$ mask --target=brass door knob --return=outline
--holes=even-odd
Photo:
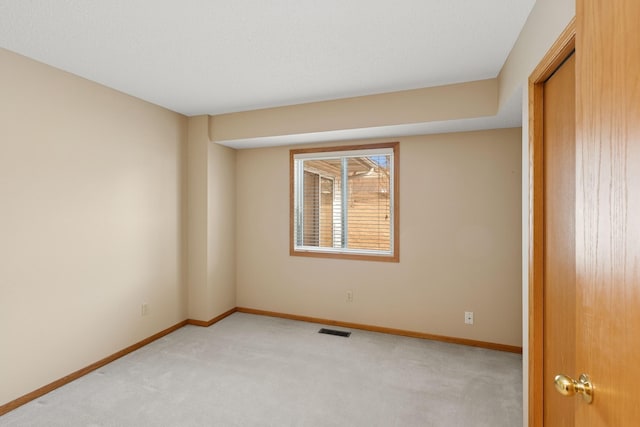
[[[577,381],[570,377],[565,375],[557,375],[554,379],[555,388],[564,396],[571,396],[577,394],[581,395],[584,401],[589,404],[593,401],[594,387],[590,380],[589,376],[585,374],[581,374],[578,381]]]

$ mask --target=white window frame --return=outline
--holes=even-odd
[[[399,262],[399,184],[398,180],[399,172],[399,142],[388,143],[290,150],[290,256],[302,256]],[[391,193],[390,198],[390,247],[388,251],[377,250],[355,249],[344,247],[330,247],[305,246],[300,243],[304,240],[301,233],[297,233],[298,228],[303,226],[302,210],[296,208],[303,205],[304,189],[300,186],[296,186],[296,182],[302,182],[304,171],[299,165],[301,160],[328,159],[346,159],[350,157],[368,157],[376,155],[391,155],[389,184]],[[347,244],[348,235],[345,204],[348,197],[344,197],[347,180],[341,179],[341,188],[339,192],[343,207],[338,207],[338,215],[343,212],[343,217],[338,227],[334,224],[334,240]],[[336,185],[334,181],[334,198],[337,192]],[[336,206],[334,202],[334,218],[336,214]]]

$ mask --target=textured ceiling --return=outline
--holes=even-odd
[[[187,115],[216,114],[417,88],[496,77],[536,0],[166,0],[0,0],[0,46],[123,92]]]

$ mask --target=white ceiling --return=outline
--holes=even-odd
[[[455,83],[497,77],[536,0],[0,0],[0,46],[123,92],[186,115],[217,114]]]

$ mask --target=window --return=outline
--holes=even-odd
[[[398,246],[398,142],[368,145],[290,150],[290,190],[291,194],[290,219],[290,255],[372,260],[399,262]]]

